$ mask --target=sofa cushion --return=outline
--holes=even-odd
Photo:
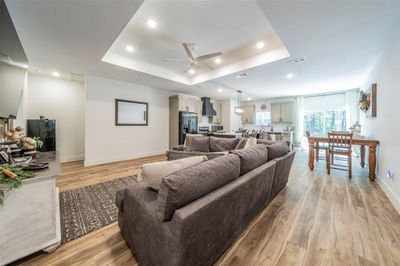
[[[260,144],[271,145],[277,142],[273,140],[259,139],[257,139],[257,143]]]
[[[195,137],[204,137],[204,135],[202,134],[191,134],[187,133],[186,135],[185,133],[184,149],[184,150],[188,151],[192,151],[191,150],[192,139]]]
[[[247,142],[247,138],[241,138],[238,143],[236,147],[235,146],[235,150],[244,149]]]
[[[227,151],[234,150],[236,147],[239,141],[239,139],[235,138],[222,138],[211,136],[210,139],[210,151],[213,152]]]
[[[262,144],[257,144],[254,146],[250,147],[246,149],[230,151],[232,153],[236,155],[240,158],[240,175],[246,174],[248,172],[267,162],[268,158],[268,152],[266,146]]]
[[[268,151],[268,161],[272,160],[279,157],[286,155],[290,150],[286,142],[287,141],[278,141],[273,144],[270,145],[266,145],[266,147]],[[258,144],[261,145],[263,144]]]
[[[202,137],[196,137],[192,138],[191,148],[191,152],[210,152],[210,138],[208,137],[204,137],[204,136]]]
[[[175,211],[176,210],[226,184],[239,176],[240,168],[240,161],[238,157],[232,154],[228,154],[182,170],[172,174],[163,178],[158,195],[158,203],[157,216],[160,221],[164,221],[171,220]]]
[[[207,156],[195,156],[191,157],[172,161],[167,161],[157,162],[145,164],[140,167],[138,181],[144,180],[148,187],[158,192],[161,182],[162,182],[162,178],[172,173],[189,167],[198,164],[207,160]]]

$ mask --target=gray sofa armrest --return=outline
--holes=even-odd
[[[183,151],[184,151],[184,145],[182,144],[183,145],[178,145],[173,147],[172,150]]]
[[[158,205],[156,192],[150,190],[145,183],[139,183],[124,189],[122,203],[123,208],[122,219],[122,226],[121,231],[130,248],[134,251],[136,258],[141,265],[176,265],[179,252],[178,248],[179,234],[179,226],[175,225],[171,222],[160,222],[156,216],[156,212]]]
[[[229,246],[254,217],[265,207],[266,203],[269,199],[276,166],[276,161],[271,161],[242,176],[206,195],[175,211],[172,221],[177,224],[181,224],[181,232],[180,260],[184,263],[181,265],[211,265]]]
[[[272,197],[275,197],[285,186],[287,184],[290,172],[293,162],[295,155],[295,151],[292,151],[287,154],[281,157],[273,159],[277,164],[275,174],[274,181],[272,189]]]
[[[173,150],[168,150],[166,153],[167,158],[168,162],[170,160],[176,160],[190,157],[197,156],[205,156],[209,159],[213,159],[227,154],[226,152],[208,152],[210,153],[204,152],[192,152]]]

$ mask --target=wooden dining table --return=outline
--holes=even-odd
[[[369,152],[368,160],[369,172],[369,179],[374,182],[376,178],[376,149],[378,144],[379,146],[379,141],[375,139],[367,138],[360,136],[354,136],[352,140],[352,145],[356,145],[360,146],[360,163],[361,167],[365,168],[365,150],[368,146]],[[309,160],[308,164],[311,171],[315,170],[314,169],[314,149],[315,143],[318,147],[322,143],[328,144],[328,136],[308,136],[309,146]]]

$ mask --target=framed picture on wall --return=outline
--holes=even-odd
[[[115,126],[148,126],[148,103],[144,102],[116,99],[115,102]]]
[[[371,117],[377,117],[377,85],[378,84],[374,83],[371,88]]]

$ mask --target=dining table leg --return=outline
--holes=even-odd
[[[364,145],[360,145],[360,164],[363,169],[365,166],[365,147]]]
[[[375,181],[376,177],[376,143],[369,143],[369,162],[368,160],[369,167],[369,177],[371,181]]]
[[[314,169],[314,141],[310,139],[309,142],[309,160],[308,164],[311,171],[315,170]]]

